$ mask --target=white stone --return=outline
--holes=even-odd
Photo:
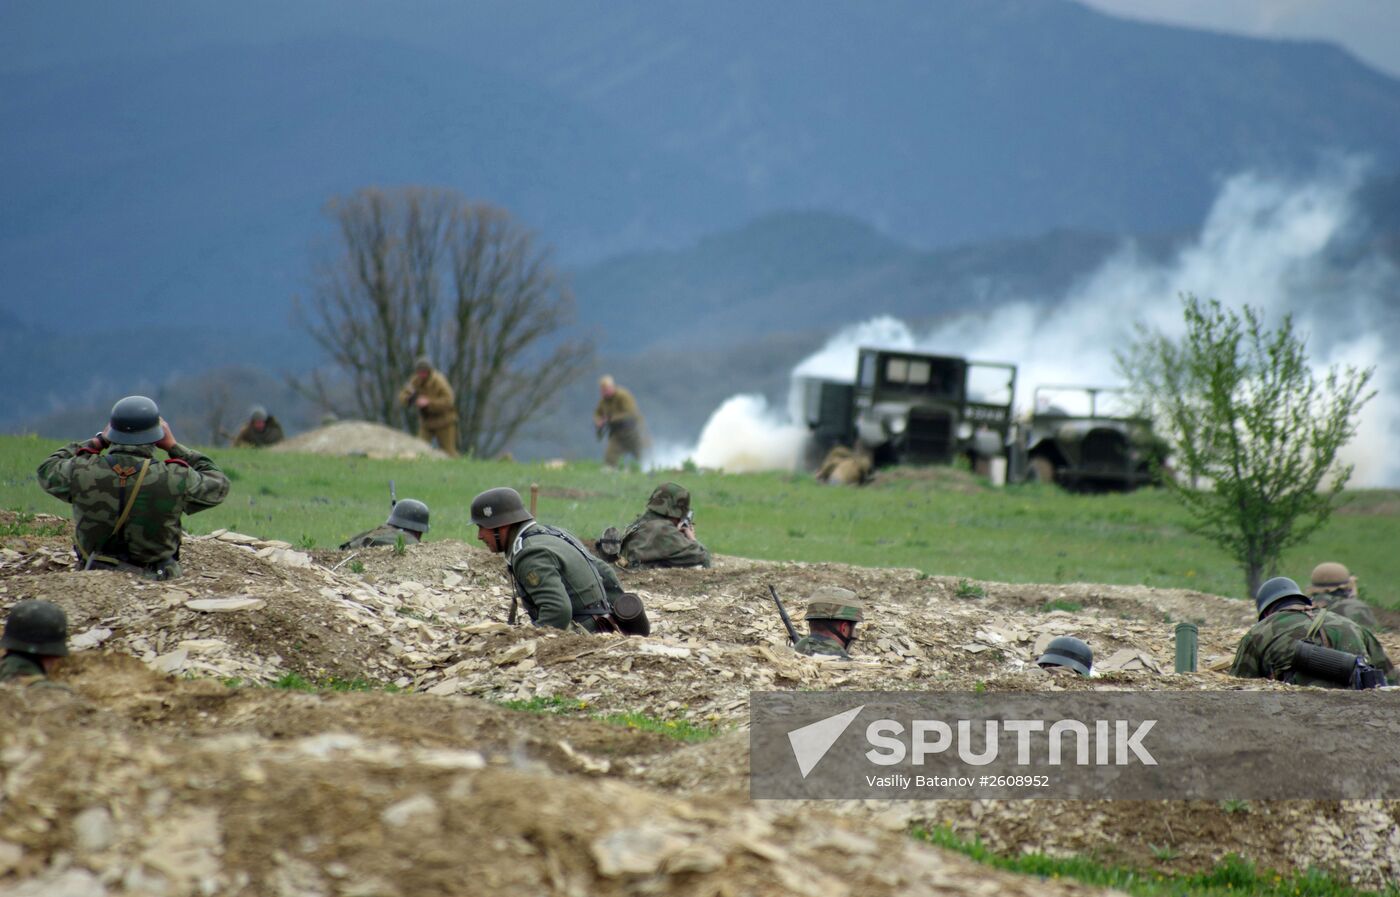
[[[646,875],[656,872],[668,859],[688,846],[688,842],[679,836],[651,828],[618,829],[591,842],[591,851],[599,872],[603,877],[618,877],[624,875]]]
[[[240,597],[196,599],[184,602],[184,606],[189,609],[200,612],[217,613],[259,610],[266,606],[266,600],[245,596]]]
[[[80,851],[91,853],[101,852],[111,845],[115,833],[111,815],[105,807],[95,806],[84,810],[74,818],[73,825],[76,844]]]
[[[416,823],[437,827],[440,823],[440,811],[435,801],[426,794],[418,794],[393,804],[381,813],[381,818],[384,823],[397,828]]]
[[[89,650],[98,646],[112,635],[112,630],[108,628],[93,628],[70,638],[69,643],[70,650],[75,651]]]
[[[685,647],[669,645],[657,642],[641,641],[637,645],[638,653],[677,658],[689,658],[692,654],[691,649]]]
[[[445,588],[452,589],[460,585],[465,580],[462,576],[456,573],[450,572],[444,576],[443,585]]]
[[[188,659],[188,652],[182,649],[177,650],[157,657],[148,664],[158,672],[165,674],[173,674],[179,671],[186,663]]]

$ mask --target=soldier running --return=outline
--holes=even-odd
[[[277,444],[283,440],[284,434],[280,424],[262,405],[255,405],[251,410],[249,419],[240,430],[232,442],[232,447],[251,447],[258,448]]]
[[[453,457],[457,456],[458,424],[459,417],[455,402],[455,393],[445,376],[434,368],[429,357],[421,356],[416,360],[414,373],[399,393],[399,400],[402,405],[415,408],[419,417],[418,437],[431,446],[435,440],[442,451]]]
[[[595,409],[593,423],[601,439],[605,433],[608,439],[603,463],[608,467],[615,467],[629,454],[640,464],[645,445],[642,416],[631,392],[617,385],[611,375],[605,375],[599,379],[600,399]]]

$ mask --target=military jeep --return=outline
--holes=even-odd
[[[1008,479],[1013,482],[1054,482],[1071,491],[1130,491],[1152,482],[1166,460],[1167,445],[1153,433],[1151,419],[1131,411],[1125,390],[1118,388],[1074,386],[1042,386],[1035,389],[1032,417],[1014,426],[1010,447]]]

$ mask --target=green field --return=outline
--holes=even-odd
[[[563,469],[498,461],[380,461],[219,449],[213,455],[234,482],[226,504],[187,519],[190,531],[200,533],[223,527],[305,546],[332,547],[350,535],[381,522],[388,512],[388,482],[395,479],[399,496],[424,499],[432,507],[432,538],[475,539],[468,512],[471,497],[483,489],[506,484],[526,493],[532,481],[541,487],[540,518],[592,539],[608,525],[623,525],[640,511],[654,483],[674,478],[692,491],[699,537],[715,552],[761,559],[840,562],[863,565],[913,567],[930,574],[1009,582],[1092,582],[1190,588],[1223,595],[1242,595],[1242,574],[1226,555],[1186,530],[1187,517],[1168,495],[1154,489],[1127,495],[1080,496],[1037,484],[992,489],[971,475],[951,470],[888,474],[864,489],[826,488],[807,476],[777,473],[737,475],[706,472],[616,473],[593,462],[576,462]],[[1365,596],[1375,604],[1400,608],[1400,493],[1378,490],[1349,493],[1346,505],[1309,544],[1290,551],[1282,573],[1304,580],[1318,560],[1341,560],[1361,576]],[[66,514],[69,507],[41,492],[33,475],[37,465],[60,443],[29,437],[0,437],[0,508]]]

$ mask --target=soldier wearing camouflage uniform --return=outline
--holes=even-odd
[[[60,665],[69,652],[67,645],[67,618],[62,609],[48,601],[31,599],[17,602],[7,618],[0,646],[6,652],[0,659],[0,682],[27,682],[31,684],[43,683]]]
[[[1380,644],[1370,632],[1352,621],[1323,609],[1313,609],[1311,600],[1302,593],[1295,582],[1283,576],[1266,581],[1260,588],[1256,600],[1260,619],[1241,640],[1230,674],[1244,678],[1268,678],[1300,685],[1309,685],[1327,688],[1348,688],[1346,684],[1320,679],[1294,669],[1292,665],[1297,641],[1304,640],[1360,657],[1383,672],[1388,682],[1396,683],[1395,670]]]
[[[411,499],[402,499],[395,503],[385,523],[369,531],[356,535],[340,545],[341,550],[389,546],[395,546],[402,540],[406,545],[417,544],[429,530],[429,509],[423,502]]]
[[[471,504],[472,522],[478,526],[478,539],[492,552],[504,555],[516,592],[534,625],[586,633],[621,631],[612,617],[611,595],[622,595],[622,587],[611,567],[588,552],[578,539],[565,531],[536,522],[514,489],[500,487],[478,494]]]
[[[655,488],[644,512],[625,529],[621,540],[619,565],[629,568],[711,566],[709,550],[696,540],[688,490],[678,484],[669,482]]]
[[[844,588],[825,586],[814,591],[810,597],[805,618],[809,626],[809,633],[793,645],[793,651],[810,656],[829,656],[844,660],[850,660],[849,647],[856,640],[855,629],[857,624],[863,621],[862,605],[854,592]]]
[[[139,395],[122,399],[113,408],[108,428],[90,439],[71,444],[53,453],[38,468],[38,482],[47,493],[73,505],[75,550],[84,569],[119,569],[159,580],[180,576],[181,515],[195,513],[219,505],[229,492],[229,480],[208,456],[178,443],[152,400]],[[157,447],[169,454],[163,463],[154,458]]]
[[[417,359],[414,373],[398,395],[401,405],[415,407],[419,417],[419,438],[431,446],[436,439],[439,448],[453,458],[458,454],[458,413],[455,402],[455,393],[445,376],[440,372],[434,369],[429,358],[422,356]]]
[[[616,467],[623,458],[630,455],[640,463],[645,446],[645,437],[643,431],[643,419],[634,397],[627,389],[617,386],[611,375],[604,375],[599,382],[600,399],[595,409],[593,420],[595,428],[600,435],[606,432],[608,439],[603,463],[608,467]]]
[[[279,422],[260,405],[252,407],[249,419],[240,430],[232,442],[232,447],[264,447],[276,444],[283,440],[284,434]]]
[[[1357,579],[1344,565],[1334,562],[1326,562],[1316,566],[1312,572],[1308,593],[1316,606],[1326,608],[1329,612],[1343,616],[1372,631],[1378,629],[1378,622],[1372,610],[1357,595]]]

